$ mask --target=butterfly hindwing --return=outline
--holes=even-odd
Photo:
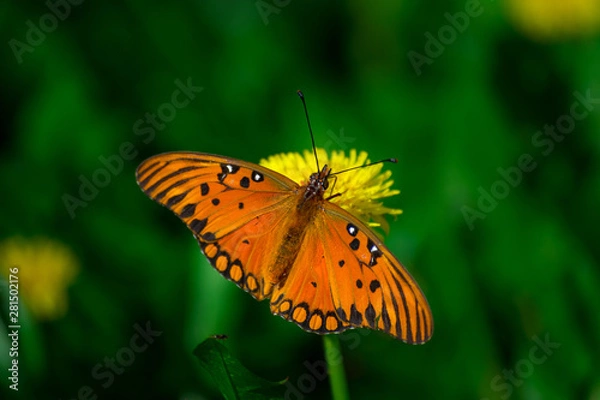
[[[308,228],[301,244],[301,251],[292,266],[284,284],[274,290],[271,300],[271,312],[299,325],[304,330],[320,334],[341,332],[351,327],[350,323],[341,320],[335,311],[335,305],[331,293],[331,277],[328,271],[329,265],[328,252],[325,247],[332,245],[325,240],[324,229],[328,228],[323,224],[321,219],[314,219]]]
[[[230,233],[211,241],[198,238],[201,248],[211,264],[223,275],[259,300],[269,297],[278,280],[268,267],[275,264],[276,249],[280,246],[281,240],[285,234],[285,221],[289,216],[288,211],[291,206],[290,202],[270,211],[264,210],[249,221]],[[264,203],[258,195],[256,201]]]
[[[171,210],[185,222],[199,242],[203,252],[215,269],[259,300],[269,296],[274,283],[263,266],[272,265],[274,252],[285,232],[278,232],[285,224],[281,222],[288,217],[294,199],[292,195],[298,185],[284,176],[254,164],[215,155],[189,152],[159,154],[144,161],[137,169],[138,184],[149,197]]]

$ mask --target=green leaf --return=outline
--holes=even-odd
[[[210,374],[219,390],[227,400],[240,399],[250,399],[254,400],[273,399],[279,399],[283,398],[284,390],[284,384],[287,379],[279,382],[272,382],[258,376],[246,369],[238,359],[234,357],[224,345],[220,343],[220,340],[213,338],[208,338],[196,347],[193,353],[199,360],[202,367]]]

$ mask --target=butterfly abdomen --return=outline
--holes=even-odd
[[[303,230],[301,226],[292,226],[284,236],[280,248],[278,249],[274,264],[271,269],[274,284],[280,285],[284,284],[290,269],[300,250],[300,246]]]
[[[305,233],[313,221],[320,208],[319,204],[323,201],[322,196],[307,199],[299,197],[296,205],[295,216],[289,225],[278,249],[274,264],[271,267],[271,275],[274,279],[274,284],[281,286],[285,283],[290,270],[302,248],[301,247]]]

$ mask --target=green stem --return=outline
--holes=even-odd
[[[330,334],[326,335],[323,335],[323,342],[326,362],[329,374],[332,396],[332,400],[349,400],[349,396],[344,367],[342,354],[340,345],[339,336],[335,334]]]

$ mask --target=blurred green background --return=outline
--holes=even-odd
[[[0,6],[2,108],[0,166],[2,189],[0,260],[5,280],[10,267],[19,267],[19,392],[9,389],[9,286],[2,284],[2,328],[0,340],[1,397],[49,399],[105,398],[220,399],[217,389],[192,355],[193,347],[212,334],[228,334],[227,346],[250,370],[272,381],[289,377],[288,399],[330,398],[328,381],[310,371],[323,360],[322,339],[270,314],[267,302],[259,303],[220,276],[207,264],[190,232],[173,214],[148,199],[135,184],[134,169],[144,158],[164,151],[189,150],[221,154],[254,162],[275,153],[308,149],[310,142],[297,89],[305,92],[318,145],[333,150],[365,149],[372,160],[396,156],[400,163],[388,166],[401,193],[385,204],[405,211],[391,223],[386,243],[416,278],[429,300],[435,319],[434,337],[424,346],[409,346],[380,333],[356,330],[340,337],[352,399],[600,399],[600,283],[598,233],[600,194],[600,2],[592,0],[550,1],[339,2],[247,1],[228,4],[216,1],[174,3],[129,1],[119,4],[65,0],[53,2],[3,2]],[[185,105],[173,107],[173,93],[183,84],[194,86]],[[101,187],[81,189],[86,181],[99,182]],[[144,341],[138,330],[154,331]]]

